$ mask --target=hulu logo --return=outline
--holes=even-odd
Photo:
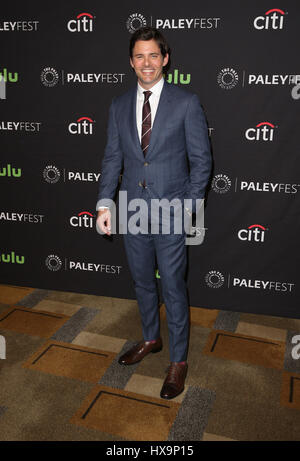
[[[0,262],[15,264],[24,264],[25,260],[25,257],[16,255],[14,251],[10,251],[12,252],[9,254],[3,254],[5,253],[0,254]]]
[[[166,81],[169,83],[178,84],[178,83],[183,84],[189,84],[191,80],[191,74],[186,74],[186,76],[183,74],[179,74],[179,73],[178,69],[175,69],[173,73],[173,74],[168,73]]]
[[[0,176],[4,176],[11,177],[11,176],[16,177],[20,177],[21,175],[21,168],[12,168],[10,164],[6,164],[8,165],[5,167],[0,168]]]
[[[4,68],[0,73],[0,80],[6,82],[14,82],[18,81],[18,73],[16,72],[14,72],[14,75],[12,72],[8,72],[6,68]]]

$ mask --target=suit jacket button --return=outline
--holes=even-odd
[[[148,166],[149,164],[150,163],[146,162],[145,161],[144,166]]]

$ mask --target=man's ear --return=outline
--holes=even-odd
[[[164,58],[163,61],[163,66],[164,68],[167,64],[169,60],[169,54],[167,53]]]
[[[130,64],[133,69],[134,67],[131,57],[130,58]]]

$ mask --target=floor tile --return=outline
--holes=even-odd
[[[85,400],[80,408],[70,420],[71,423],[77,424],[107,432],[114,435],[123,437],[128,440],[162,441],[167,439],[170,429],[176,417],[180,404],[168,401],[164,402],[160,399],[122,390],[118,390],[104,386],[97,385]]]
[[[285,343],[273,340],[272,341],[256,337],[225,332],[220,330],[216,330],[211,332],[208,340],[203,352],[207,354],[225,359],[234,360],[262,366],[267,367],[282,369],[284,362]]]
[[[30,293],[31,293],[35,290],[34,288],[22,287],[10,285],[0,285],[0,302],[6,304],[14,304],[23,298]]]
[[[58,301],[54,301],[49,299],[43,299],[43,300],[37,303],[33,308],[33,309],[46,311],[49,312],[60,313],[64,314],[68,316],[72,316],[74,314],[80,309],[80,305],[73,305],[71,304]]]
[[[107,336],[104,335],[91,333],[86,331],[83,331],[77,335],[71,343],[74,344],[100,349],[117,353],[119,353],[122,349],[127,340],[119,338]]]
[[[0,318],[0,329],[11,330],[21,333],[25,333],[30,335],[34,335],[47,338],[54,334],[70,317],[62,314],[34,310],[30,308],[24,308],[15,306],[10,308],[4,312],[1,313]]]
[[[282,378],[281,402],[281,405],[287,406],[287,407],[295,409],[300,410],[300,374],[292,373],[288,372],[284,372]]]
[[[164,380],[162,379],[154,378],[147,376],[140,375],[135,373],[132,376],[125,387],[125,390],[146,395],[151,397],[160,398],[160,393]],[[181,403],[187,393],[188,387],[186,384],[184,391],[178,396],[171,401]],[[165,401],[164,398],[160,400]]]
[[[254,336],[283,342],[286,341],[287,331],[283,329],[250,323],[244,322],[239,322],[236,330],[235,331],[236,334],[243,334],[249,336]]]
[[[190,320],[192,324],[196,324],[205,327],[209,328],[213,328],[214,323],[218,315],[219,311],[215,309],[209,309],[190,307]]]
[[[98,381],[108,368],[115,357],[115,354],[108,352],[51,340],[45,343],[40,349],[23,364],[23,367],[42,372],[89,382],[97,383]]]

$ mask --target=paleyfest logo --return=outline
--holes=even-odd
[[[250,289],[254,289],[272,292],[291,293],[295,287],[295,283],[289,282],[285,282],[270,280],[251,279],[239,276],[235,276],[231,274],[227,274],[227,288],[233,288]],[[207,285],[211,288],[219,288],[224,285],[225,277],[220,271],[215,270],[211,270],[206,274],[204,278]]]

